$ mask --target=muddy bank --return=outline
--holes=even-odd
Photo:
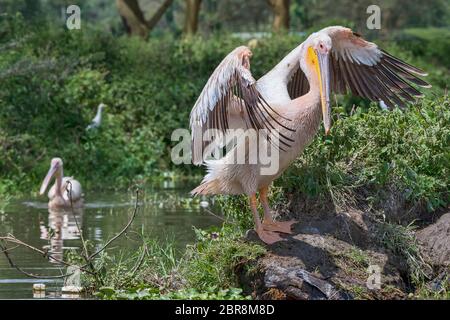
[[[245,291],[257,299],[403,299],[414,297],[416,288],[410,276],[413,271],[420,276],[428,290],[438,290],[446,285],[450,256],[450,213],[444,214],[441,218],[411,235],[412,244],[395,243],[397,235],[386,233],[384,226],[370,215],[358,210],[350,210],[339,213],[331,211],[311,214],[303,214],[296,218],[300,221],[293,227],[293,234],[285,237],[285,241],[268,246],[268,253],[256,261],[251,268],[238,266],[236,272]],[[247,241],[260,241],[254,231],[249,231],[246,236]],[[407,245],[415,246],[417,242],[418,251],[408,251]],[[393,243],[400,248],[386,246],[383,241]],[[417,253],[417,257],[407,257],[411,253]]]

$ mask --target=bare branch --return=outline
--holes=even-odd
[[[174,0],[165,0],[157,10],[147,22],[145,19],[144,14],[137,0],[116,0],[116,4],[120,15],[121,15],[123,22],[127,31],[130,35],[136,35],[141,37],[146,38],[148,34],[157,24],[167,10],[172,4]]]
[[[150,20],[146,22],[146,24],[150,32],[154,27],[155,27],[166,11],[172,4],[173,2],[173,0],[165,0],[155,13],[151,18]]]
[[[91,255],[89,256],[84,238],[80,237],[83,243],[84,251],[85,255],[82,255],[86,262],[86,264],[80,267],[78,266],[56,258],[46,250],[44,251],[22,241],[11,234],[4,236],[0,236],[0,252],[4,254],[10,265],[12,267],[29,277],[41,279],[49,279],[66,278],[74,273],[57,276],[37,275],[24,270],[15,264],[9,253],[11,251],[21,246],[29,249],[40,254],[44,257],[52,260],[67,267],[72,266],[76,266],[82,271],[94,276],[101,284],[102,282],[92,263],[94,257],[101,253],[103,251],[114,241],[125,233],[131,225],[135,218],[139,207],[139,192],[137,189],[136,194],[136,200],[132,216],[123,230],[112,238],[100,249]],[[133,274],[139,269],[143,262],[144,257],[148,254],[148,250],[144,243],[143,253],[132,270]],[[69,190],[69,197],[71,202],[72,214],[74,214],[71,193],[71,187]],[[12,243],[17,245],[8,249],[7,243]],[[75,218],[80,235],[82,235],[82,231],[79,226],[76,218]],[[86,269],[87,266],[91,269]]]
[[[11,248],[7,248],[6,242],[10,241],[10,240],[9,237],[0,237],[0,240],[5,244],[0,244],[1,252],[3,252],[11,267],[15,268],[15,269],[29,277],[41,279],[51,279],[64,278],[71,275],[72,274],[67,274],[59,276],[46,276],[33,274],[26,271],[16,265],[12,259],[9,254],[9,251],[11,251]],[[28,248],[34,248],[31,246],[27,245]],[[17,246],[25,244],[21,243]],[[39,249],[35,248],[33,249],[35,249],[39,251]],[[86,270],[85,270],[83,271],[90,272]],[[14,239],[16,238],[11,238]],[[14,247],[15,248],[18,246]]]
[[[139,196],[139,190],[136,190],[136,198],[135,205],[132,216],[122,231],[108,241],[104,246],[89,257],[89,261],[90,260],[96,256],[104,250],[114,241],[127,231],[128,229],[131,225],[134,220],[138,210],[139,206],[139,200],[138,202]]]
[[[92,262],[89,258],[89,253],[87,247],[86,242],[84,239],[83,232],[78,223],[78,220],[75,214],[73,206],[72,189],[72,184],[69,179],[67,187],[66,185],[66,189],[67,193],[68,191],[71,208],[71,212],[75,220],[76,225],[79,233],[83,248],[83,251],[81,255],[85,261],[86,262],[86,266],[90,266],[89,267],[94,276],[97,281],[103,285],[103,281],[102,280],[99,276],[97,271],[94,266]]]

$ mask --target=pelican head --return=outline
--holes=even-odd
[[[96,115],[93,121],[95,121],[100,122],[101,120],[101,114],[103,110],[104,109],[108,106],[103,103],[100,103],[98,106]]]
[[[317,76],[319,81],[319,87],[321,102],[322,112],[325,130],[325,134],[328,134],[331,128],[330,90],[330,81],[329,58],[332,47],[332,40],[328,34],[320,32],[318,32],[311,35],[306,42],[306,62]]]
[[[245,68],[250,69],[250,58],[252,57],[252,53],[250,49],[246,46],[241,46],[235,49],[242,60],[242,64]]]
[[[63,163],[61,158],[53,158],[51,161],[50,168],[47,174],[42,183],[40,190],[40,195],[43,195],[47,188],[49,183],[54,175],[58,178],[62,179],[62,173]]]

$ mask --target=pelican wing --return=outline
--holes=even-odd
[[[238,47],[226,56],[213,73],[207,82],[196,102],[190,114],[190,125],[192,133],[192,155],[193,163],[198,165],[203,162],[203,153],[205,149],[211,142],[203,139],[207,130],[217,130],[224,134],[229,127],[230,102],[237,103],[242,111],[238,114],[242,117],[247,128],[251,128],[256,130],[265,129],[270,133],[276,129],[273,122],[286,129],[291,130],[278,121],[276,116],[281,117],[265,100],[256,87],[256,81],[253,77],[249,68],[248,60],[245,60],[244,54],[251,54],[250,50],[245,47]],[[280,134],[281,137],[280,142],[288,146],[286,140],[293,141]],[[270,134],[267,139],[270,141]]]
[[[336,93],[345,93],[350,92],[355,95],[375,101],[383,101],[391,110],[396,104],[401,108],[405,107],[405,101],[414,102],[416,97],[424,96],[413,86],[430,87],[428,83],[417,77],[428,75],[421,70],[391,55],[373,43],[365,40],[358,34],[347,28],[335,26],[326,28],[320,31],[328,34],[332,40],[332,49],[330,55],[330,87]],[[302,92],[296,85],[290,90],[294,93]]]
[[[72,202],[75,202],[82,198],[82,188],[80,183],[72,177],[64,177],[62,182],[62,186],[61,191],[65,200],[68,201],[72,200]]]
[[[289,96],[293,99],[294,99],[301,96],[306,94],[309,90],[309,83],[305,75],[300,67],[300,66],[299,62],[298,65],[291,78],[287,85]]]

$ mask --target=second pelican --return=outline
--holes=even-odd
[[[55,183],[50,189],[48,193],[49,200],[48,207],[52,209],[71,208],[79,208],[83,206],[83,197],[81,185],[79,182],[72,177],[63,177],[63,161],[59,158],[52,158],[50,168],[40,188],[40,195],[43,195],[47,188],[53,176],[55,176]]]

